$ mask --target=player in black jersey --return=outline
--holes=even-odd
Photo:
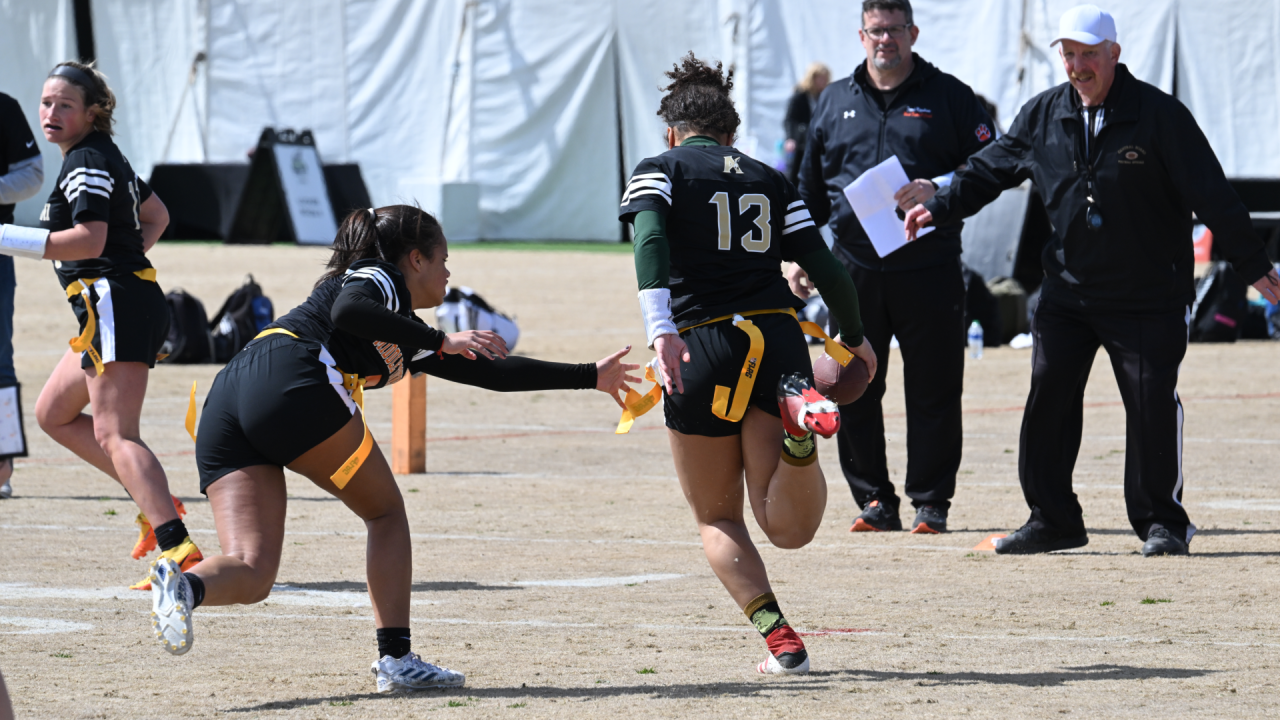
[[[192,643],[191,611],[197,606],[260,602],[268,596],[278,571],[285,526],[286,490],[283,468],[288,467],[335,496],[366,522],[368,587],[377,626],[379,660],[373,667],[379,692],[462,685],[464,675],[426,662],[409,651],[411,545],[403,501],[390,469],[368,432],[360,407],[364,389],[382,387],[419,372],[499,391],[596,388],[617,398],[636,366],[620,362],[628,347],[594,364],[570,365],[509,356],[503,338],[489,330],[446,334],[425,324],[412,312],[442,303],[448,278],[446,241],[436,219],[416,208],[400,205],[354,212],[342,223],[327,269],[308,299],[252,340],[215,378],[200,418],[196,452],[202,491],[207,493],[224,555],[212,556],[186,573],[164,557],[153,565],[153,619],[158,637],[171,654],[185,653]]]
[[[4,225],[0,232],[0,253],[52,261],[81,329],[45,385],[35,406],[39,425],[55,440],[122,484],[139,507],[141,532],[133,557],[140,557],[155,546],[182,564],[192,565],[201,558],[179,516],[180,503],[170,495],[164,469],[139,435],[139,421],[149,373],[168,331],[169,309],[146,255],[169,222],[164,204],[136,174],[112,140],[115,97],[102,74],[88,65],[70,61],[56,66],[43,85],[39,118],[45,138],[60,147],[65,158],[55,186],[42,212],[40,229]],[[92,402],[93,416],[82,412]],[[133,587],[146,590],[146,579]]]
[[[781,274],[780,262],[794,259],[808,271],[843,328],[846,345],[828,342],[828,352],[848,358],[848,347],[875,372],[875,354],[862,336],[856,291],[848,274],[826,248],[794,187],[777,171],[743,154],[731,145],[739,120],[729,93],[733,80],[689,54],[667,75],[671,80],[658,113],[666,121],[668,152],[639,163],[621,201],[620,219],[634,224],[636,266],[646,330],[665,397],[664,408],[677,475],[700,528],[705,554],[722,583],[765,639],[770,653],[757,669],[763,673],[801,674],[809,669],[808,651],[782,614],[743,519],[743,482],[757,521],[775,547],[800,548],[812,540],[825,510],[826,482],[818,465],[813,430],[829,437],[839,427],[837,407],[815,392],[808,350],[794,311],[801,306]],[[803,331],[822,334],[816,325]]]

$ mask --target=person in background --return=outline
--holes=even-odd
[[[20,390],[13,363],[13,313],[16,282],[12,257],[0,254],[0,500],[12,497],[13,456],[24,457],[27,453],[25,435],[22,424]],[[0,224],[13,222],[15,204],[35,196],[42,186],[44,175],[43,160],[34,136],[18,102],[8,95],[0,93]]]
[[[993,124],[970,87],[942,71],[910,51],[919,34],[908,0],[865,0],[862,5],[860,36],[867,58],[850,77],[832,83],[822,95],[810,128],[798,192],[818,225],[830,223],[834,238],[833,252],[844,264],[858,287],[866,336],[878,357],[888,359],[890,340],[895,334],[901,346],[907,421],[905,493],[918,511],[910,529],[917,534],[945,532],[962,452],[961,397],[964,371],[965,289],[960,263],[961,241],[959,225],[932,233],[923,241],[880,257],[845,196],[844,188],[865,172],[896,155],[909,180],[894,196],[902,212],[931,197],[970,156],[993,140]],[[887,464],[882,404],[888,362],[858,401],[843,407],[838,443],[842,471],[862,512],[853,522],[852,531],[902,530],[898,498]],[[786,273],[793,291],[802,298],[809,295],[809,277],[795,265]]]
[[[787,161],[787,176],[794,186],[798,181],[798,176],[805,150],[808,128],[819,97],[830,81],[831,71],[824,63],[814,62],[809,65],[802,80],[797,85],[794,93],[789,101],[784,119],[784,130],[786,138],[784,145]]]
[[[1005,136],[972,157],[947,190],[909,211],[904,224],[910,240],[924,225],[949,226],[977,212],[1004,191],[1030,179],[1044,203],[1054,232],[1041,254],[1046,277],[1032,324],[1033,368],[1020,436],[1019,476],[1031,517],[1018,531],[994,542],[997,554],[1031,554],[1081,547],[1088,543],[1082,508],[1072,489],[1072,473],[1081,444],[1084,389],[1099,346],[1107,350],[1124,403],[1127,423],[1124,488],[1130,525],[1144,542],[1143,556],[1186,555],[1196,529],[1183,506],[1182,431],[1184,412],[1175,387],[1187,346],[1193,296],[1192,213],[1214,232],[1215,246],[1232,263],[1236,272],[1273,304],[1280,300],[1280,277],[1272,267],[1248,214],[1191,113],[1175,98],[1135,78],[1120,60],[1114,18],[1094,5],[1080,5],[1063,14],[1055,41],[1069,81],[1042,93],[1024,105]]]

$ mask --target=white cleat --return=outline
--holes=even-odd
[[[153,602],[151,620],[156,637],[170,654],[180,655],[189,651],[193,642],[193,630],[191,614],[193,594],[190,584],[174,560],[161,557],[153,563],[150,577]]]
[[[10,499],[13,493],[11,484],[11,480],[7,480],[2,484],[0,484],[0,499]]]
[[[388,656],[383,657],[373,664],[371,670],[377,676],[377,693],[388,693],[436,688],[461,687],[465,681],[465,675],[424,661],[411,652],[399,659]]]
[[[757,671],[762,674],[771,675],[777,674],[784,675],[796,675],[808,673],[810,669],[810,661],[807,652],[802,662],[790,668],[784,667],[771,652],[766,659],[757,665]],[[789,655],[787,652],[783,655]]]

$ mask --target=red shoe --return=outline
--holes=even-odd
[[[797,437],[803,436],[811,430],[825,438],[829,438],[837,433],[840,427],[840,415],[838,406],[816,391],[805,377],[796,372],[780,379],[777,389],[777,396],[784,429],[788,434]]]
[[[139,537],[131,553],[132,559],[140,559],[156,548],[157,544],[153,528],[144,514],[140,512],[134,521],[139,527]],[[180,519],[187,513],[181,500],[171,495],[174,506]]]

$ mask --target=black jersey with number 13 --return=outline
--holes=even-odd
[[[780,271],[780,262],[793,260],[825,246],[797,191],[782,173],[749,157],[731,146],[686,144],[640,162],[631,177],[619,211],[620,220],[630,221],[635,213],[650,210],[665,215],[670,254],[670,283],[673,319],[678,327],[684,328],[730,314],[764,309],[801,308],[804,304],[790,290]]]

